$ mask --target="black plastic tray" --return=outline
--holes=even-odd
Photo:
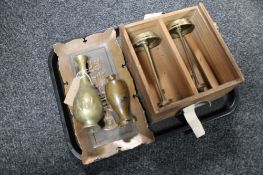
[[[69,148],[75,157],[80,158],[80,156],[82,151],[78,143],[74,133],[74,129],[71,120],[72,116],[66,104],[63,103],[65,97],[64,92],[64,83],[61,78],[58,66],[58,58],[52,49],[49,56],[48,62],[52,83],[53,83],[54,91],[58,106],[65,135]],[[233,112],[236,108],[239,97],[238,89],[236,88],[223,97],[212,102],[212,104],[210,107],[208,104],[196,108],[197,115],[202,122],[202,123],[216,119],[227,115]],[[190,133],[191,129],[188,125],[182,113],[180,112],[173,117],[168,118],[159,122],[153,123],[148,123],[150,128],[154,134],[157,139],[161,137],[166,136],[175,132],[182,131],[180,132]],[[118,28],[116,31],[118,35]]]

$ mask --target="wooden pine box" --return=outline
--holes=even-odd
[[[135,84],[147,113],[150,118],[151,122],[156,122],[175,115],[182,108],[195,103],[203,101],[212,101],[223,96],[245,80],[236,62],[210,16],[202,3],[197,6],[187,8],[159,16],[125,25],[120,25],[121,47],[125,57],[126,63],[133,78]],[[209,85],[209,89],[199,94],[185,64],[186,59],[183,49],[178,40],[173,40],[166,26],[172,21],[180,18],[187,18],[195,25],[195,29],[190,34],[184,35],[205,75],[206,81]],[[138,34],[147,31],[151,31],[160,36],[162,40],[160,45],[151,49],[153,59],[156,65],[161,84],[167,96],[172,99],[172,103],[166,106],[158,108],[158,95],[150,76],[149,69],[145,61],[147,60],[145,52],[136,53],[132,45],[131,40]]]

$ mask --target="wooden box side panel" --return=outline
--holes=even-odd
[[[224,53],[227,55],[229,64],[231,64],[233,73],[234,74],[236,79],[241,79],[239,80],[244,81],[244,77],[239,67],[225,42],[224,41],[221,35],[218,30],[214,24],[214,23],[211,17],[203,4],[204,3],[199,3],[198,8],[198,10],[201,16],[203,17],[204,21],[207,21],[207,23],[211,29],[211,31],[215,36],[219,43],[219,44],[222,48]]]

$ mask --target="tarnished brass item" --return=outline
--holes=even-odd
[[[162,39],[152,32],[148,32],[150,31],[139,34],[132,40],[132,42],[136,52],[143,51],[145,51],[147,56],[148,61],[150,64],[153,74],[154,82],[157,89],[160,100],[160,101],[158,104],[159,108],[160,107],[164,106],[170,103],[171,101],[170,99],[168,100],[165,95],[160,83],[159,78],[157,74],[156,67],[153,61],[150,51],[151,48],[155,47],[160,44],[161,40]]]
[[[185,18],[180,18],[182,19],[178,19],[174,21],[169,24],[168,25],[167,27],[171,35],[174,39],[176,38],[180,38],[180,36],[184,36],[190,33],[194,30],[195,27],[193,23],[189,20]]]
[[[109,109],[106,109],[104,117],[104,121],[105,125],[103,129],[106,130],[110,130],[114,129],[118,127],[118,124],[116,122],[114,117],[113,117],[115,113],[114,112],[113,110],[108,108]]]
[[[106,97],[109,103],[113,109],[118,115],[120,119],[119,122],[119,126],[122,127],[126,125],[130,121],[134,120],[134,118],[131,113],[130,108],[130,100],[128,88],[124,80],[116,80],[116,75],[114,74],[107,77],[108,82],[105,86],[105,89]]]
[[[186,55],[187,59],[190,69],[189,71],[194,82],[199,92],[203,92],[206,87],[207,87],[206,83],[201,83],[199,82],[194,69],[194,59],[191,59],[191,57],[189,53],[189,48],[188,50],[186,39],[185,41],[184,36],[190,33],[194,30],[195,27],[193,23],[189,20],[185,18],[180,18],[182,19],[178,19],[170,23],[167,27],[173,39],[179,38],[182,44],[184,51]]]
[[[117,115],[110,106],[110,105],[106,98],[105,91],[105,87],[103,84],[103,90],[99,91],[101,92],[105,92],[104,93],[100,93],[100,98],[102,102],[103,107],[105,112],[104,111],[104,116],[103,120],[105,125],[103,129],[104,130],[110,130],[114,129],[118,127],[118,125],[115,119],[118,117]]]
[[[84,128],[88,130],[88,132],[94,132],[101,127],[97,124],[102,119],[103,109],[101,101],[96,89],[94,87],[90,81],[86,70],[87,70],[86,66],[88,57],[84,55],[79,55],[73,59],[75,60],[75,61],[78,66],[80,72],[79,72],[81,77],[78,91],[74,99],[73,106],[73,114],[77,121],[82,124]]]

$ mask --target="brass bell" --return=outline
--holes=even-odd
[[[116,80],[116,75],[114,74],[107,77],[108,82],[107,83],[105,86],[105,91],[106,97],[109,103],[113,109],[118,115],[120,119],[119,122],[119,126],[121,127],[125,126],[129,122],[134,120],[134,118],[130,110],[130,98],[128,88],[126,83],[122,80]]]
[[[185,41],[184,36],[190,33],[194,30],[195,27],[193,23],[189,20],[185,18],[181,18],[174,21],[169,24],[168,25],[167,27],[173,39],[179,38],[183,47],[184,51],[186,55],[186,59],[188,63],[190,69],[189,71],[194,82],[198,91],[201,92],[203,92],[207,87],[206,83],[200,83],[198,79],[194,68],[194,64],[195,60],[190,56],[189,49],[188,50],[186,39]]]
[[[103,107],[99,96],[97,91],[91,83],[86,70],[87,70],[86,66],[88,57],[84,55],[79,55],[74,59],[78,67],[80,75],[80,82],[78,91],[74,99],[73,106],[73,114],[76,120],[84,126],[82,127],[88,130],[88,132],[94,132],[98,129],[100,129],[100,127],[98,124],[102,117],[103,111]]]
[[[160,44],[161,40],[161,38],[152,32],[148,31],[149,32],[145,32],[138,35],[132,40],[132,43],[134,47],[136,52],[143,51],[145,50],[148,61],[149,62],[151,67],[151,71],[153,72],[153,75],[155,86],[157,90],[160,101],[158,104],[159,107],[162,107],[171,103],[171,100],[166,98],[164,91],[161,86],[158,75],[157,74],[156,67],[152,58],[150,50],[151,48],[155,47]]]

